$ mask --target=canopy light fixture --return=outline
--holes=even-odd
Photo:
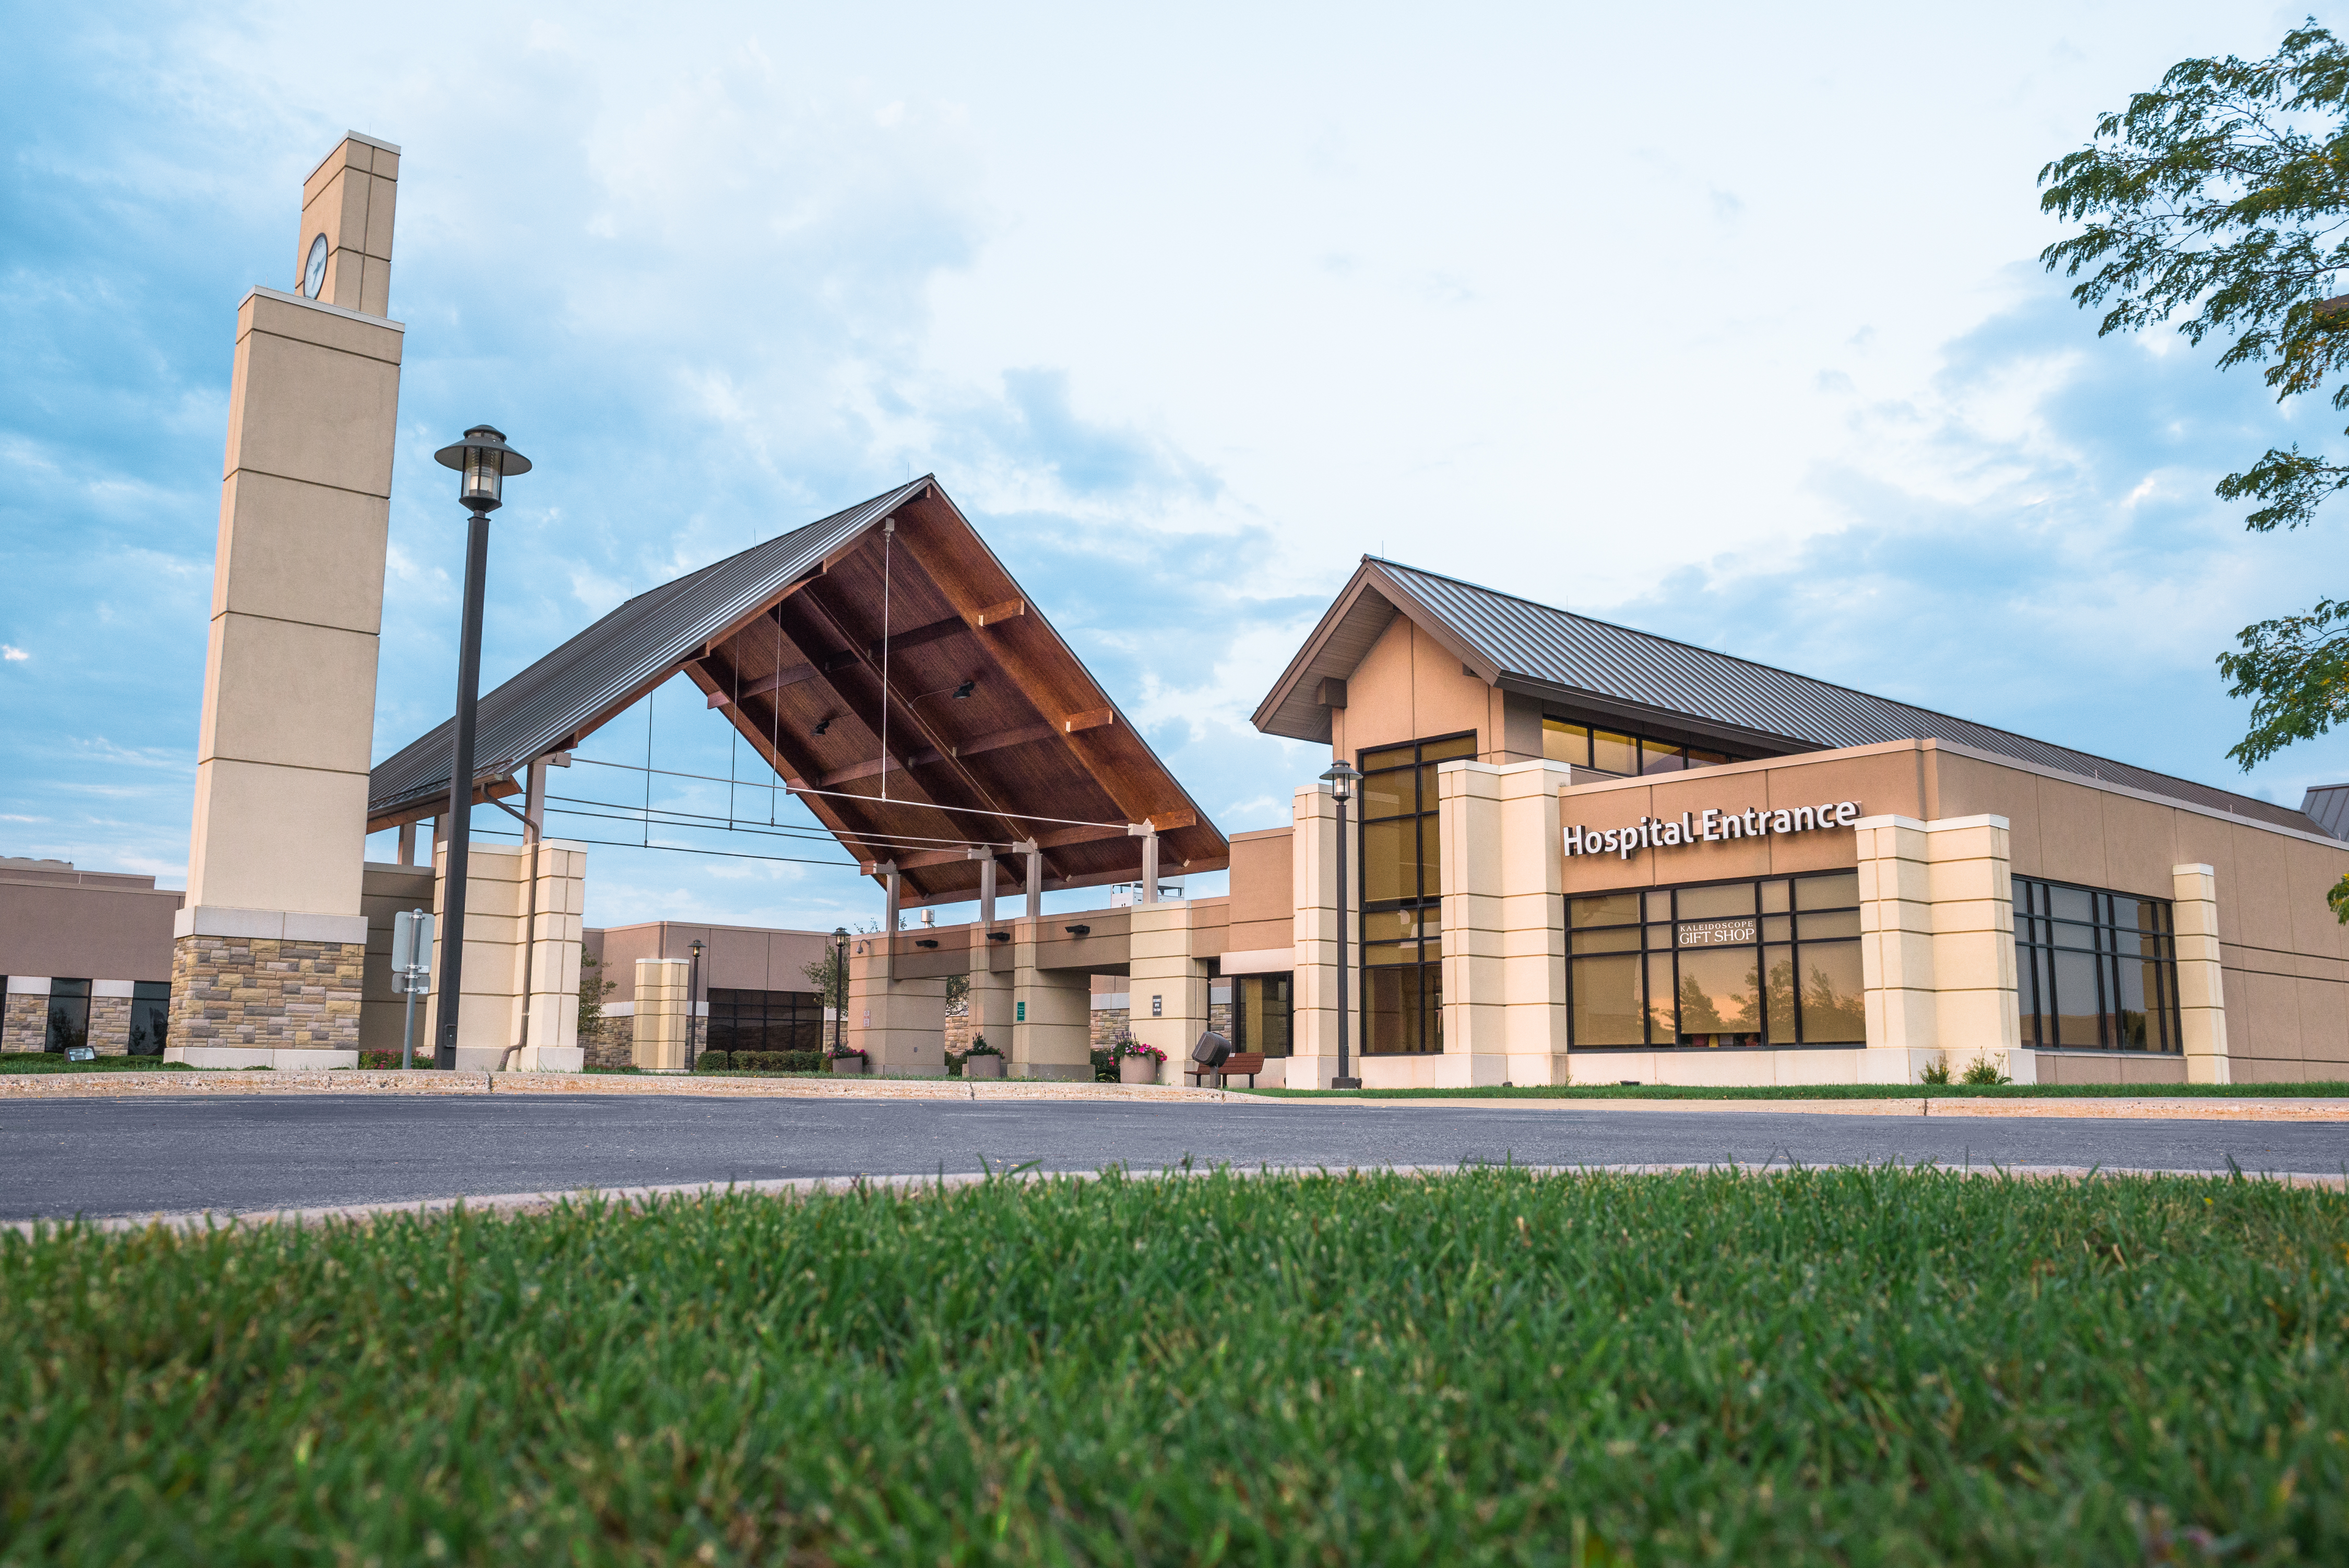
[[[953,696],[958,700],[967,699],[972,695],[977,683],[975,678],[965,681],[954,690]]]
[[[827,717],[816,724],[811,732],[812,737],[821,737],[824,735],[830,727],[832,720],[831,717]]]

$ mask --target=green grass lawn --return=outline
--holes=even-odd
[[[2349,1080],[2246,1085],[2162,1084],[2152,1085],[2043,1084],[1982,1086],[1957,1085],[1827,1084],[1810,1086],[1709,1087],[1582,1083],[1556,1085],[1395,1089],[1328,1090],[1248,1088],[1244,1084],[1226,1086],[1236,1091],[1278,1098],[1423,1099],[1859,1099],[2089,1098],[2349,1098]]]
[[[523,1563],[2344,1563],[2349,1549],[2349,1202],[2334,1192],[2198,1179],[2033,1182],[1880,1169],[1777,1175],[1112,1178],[792,1200],[729,1196],[636,1210],[591,1205],[520,1220],[398,1218],[316,1230],[0,1236],[0,1561],[17,1562]]]
[[[0,1052],[0,1073],[109,1072],[178,1072],[197,1070],[182,1063],[167,1063],[158,1057],[98,1057],[88,1061],[72,1062],[64,1054],[41,1052]]]

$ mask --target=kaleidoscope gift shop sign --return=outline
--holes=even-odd
[[[1860,802],[1847,800],[1781,810],[1749,809],[1738,813],[1708,808],[1701,812],[1683,812],[1679,820],[1640,818],[1636,826],[1602,830],[1576,823],[1564,830],[1564,849],[1568,855],[1616,853],[1624,861],[1640,850],[1766,837],[1847,827],[1857,821],[1861,814]]]

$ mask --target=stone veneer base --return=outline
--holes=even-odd
[[[357,1061],[366,944],[194,934],[178,938],[174,944],[168,1055],[173,1059],[193,1060],[182,1052],[222,1048],[270,1052],[327,1052]]]

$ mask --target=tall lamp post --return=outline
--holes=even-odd
[[[1338,1071],[1331,1083],[1334,1088],[1353,1089],[1361,1088],[1360,1078],[1349,1075],[1349,1028],[1350,1025],[1348,936],[1349,909],[1347,866],[1347,804],[1351,797],[1353,785],[1363,776],[1358,769],[1341,759],[1319,778],[1330,784],[1336,805],[1337,851],[1336,863],[1336,892],[1338,911],[1338,1017],[1337,1022]]]
[[[699,1027],[700,969],[705,943],[697,937],[689,945],[691,956],[688,993],[687,1069],[690,1073],[696,1065],[696,1044]]]
[[[458,1034],[474,765],[481,635],[489,535],[489,513],[501,506],[502,477],[530,471],[531,461],[505,444],[502,431],[482,424],[467,429],[462,440],[436,451],[435,460],[460,474],[460,503],[471,511],[467,552],[448,820],[450,835],[445,868],[444,944],[433,1066],[445,1071],[455,1068]]]
[[[838,926],[833,934],[834,965],[833,994],[835,998],[833,1040],[833,1053],[836,1057],[844,1047],[844,1019],[846,1008],[846,962],[849,934],[844,926]]]

